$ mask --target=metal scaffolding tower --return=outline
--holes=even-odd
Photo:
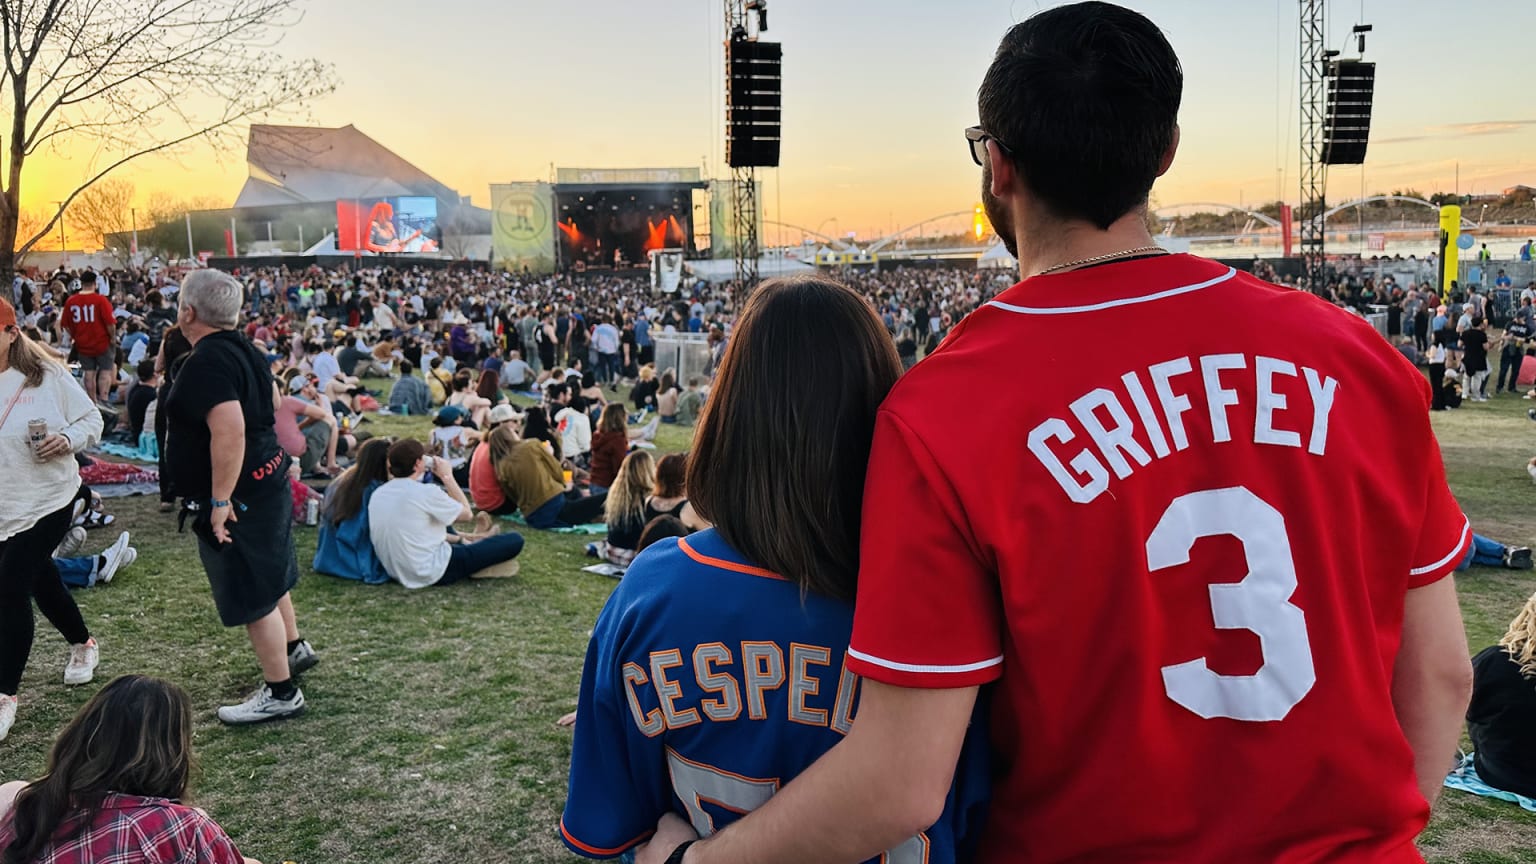
[[[758,281],[759,239],[759,213],[755,166],[731,167],[732,226],[735,239],[734,250],[736,301],[744,300]],[[766,0],[725,0],[726,54],[726,132],[728,139],[731,135],[734,104],[732,58],[736,47],[755,38],[760,31],[766,29]]]
[[[1324,163],[1323,144],[1325,127],[1327,63],[1330,54],[1325,45],[1325,9],[1327,0],[1300,0],[1300,200],[1297,212],[1301,255],[1307,285],[1316,290],[1325,284],[1325,237],[1322,215],[1326,210],[1326,188],[1327,168]]]

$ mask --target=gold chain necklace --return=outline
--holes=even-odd
[[[1141,247],[1083,259],[1053,266],[1039,272],[1036,276],[1041,276],[1088,265],[1110,261],[1120,258],[1143,254],[1168,254],[1166,249],[1154,245]]]

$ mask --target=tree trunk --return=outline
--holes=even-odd
[[[7,208],[0,208],[0,286],[9,286],[15,274],[16,266],[16,237],[19,219],[19,211],[15,206]],[[10,299],[10,295],[0,290],[0,295]]]

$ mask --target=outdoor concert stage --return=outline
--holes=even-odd
[[[696,169],[559,169],[553,191],[559,260],[563,268],[583,271],[618,270],[649,267],[648,252],[665,248],[682,249],[689,255],[696,253],[694,238],[694,192],[707,188]]]

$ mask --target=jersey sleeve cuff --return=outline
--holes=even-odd
[[[1453,549],[1444,557],[1430,564],[1410,570],[1409,589],[1425,587],[1436,582],[1455,571],[1458,566],[1465,557],[1473,541],[1473,534],[1469,520],[1466,519]]]
[[[574,853],[583,857],[597,859],[611,859],[616,858],[647,840],[654,834],[654,830],[647,830],[639,836],[616,847],[610,848],[605,848],[584,842],[575,837],[565,825],[562,818],[560,825],[561,838],[568,849]]]
[[[918,689],[945,689],[978,686],[996,680],[1001,676],[1003,660],[1002,655],[974,662],[961,664],[914,664],[890,660],[849,647],[848,652],[848,668],[859,676],[888,685]]]

